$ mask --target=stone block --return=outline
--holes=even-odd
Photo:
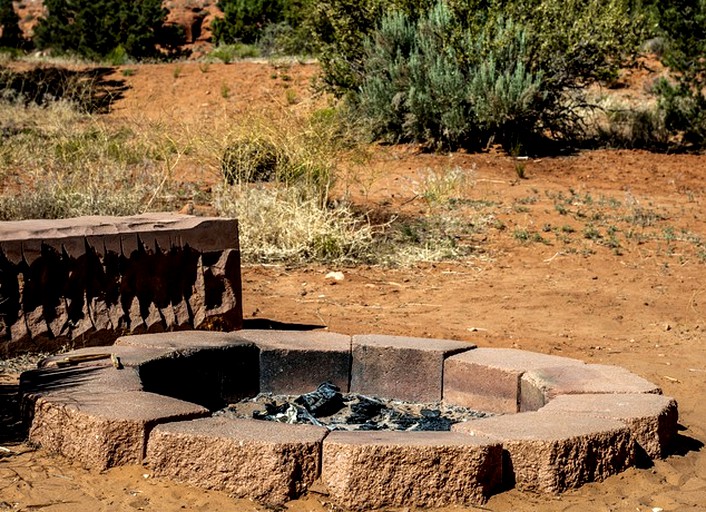
[[[606,365],[591,364],[579,366],[564,366],[540,369],[527,372],[521,377],[521,411],[532,411],[537,410],[547,404],[553,397],[566,394],[643,393],[661,394],[661,388],[643,378],[636,375],[621,367]]]
[[[199,346],[186,347],[171,351],[162,357],[147,361],[139,366],[138,371],[145,390],[202,405],[212,410],[217,410],[232,402],[254,396],[258,393],[259,361],[259,350],[254,344],[235,340],[225,345],[203,343]],[[122,346],[118,348],[128,349],[137,347]],[[180,340],[188,340],[190,336],[186,335]],[[218,336],[210,338],[214,341]],[[194,340],[198,337],[195,333]]]
[[[144,457],[146,440],[150,430],[160,423],[197,418],[209,414],[208,410],[197,405],[154,394],[136,391],[96,393],[87,391],[83,393],[55,393],[41,397],[36,401],[29,436],[30,442],[37,443],[49,451],[61,454],[80,463],[86,468],[102,470],[115,466],[141,463]]]
[[[176,350],[202,348],[223,347],[234,345],[242,345],[245,343],[238,337],[236,333],[230,333],[209,331],[190,330],[186,331],[177,331],[151,334],[122,336],[116,340],[115,346],[125,346],[140,347],[154,349],[163,349]]]
[[[242,330],[235,333],[242,339],[256,344],[260,349],[260,392],[269,392],[277,394],[303,394],[314,390],[322,383],[328,381],[336,385],[344,392],[348,392],[349,387],[351,360],[351,336],[321,331],[251,330]]]
[[[322,480],[336,504],[347,509],[366,510],[387,507],[437,507],[453,505],[482,505],[501,482],[502,452],[500,442],[479,436],[474,437],[448,432],[352,432],[334,431],[323,441]]]
[[[127,367],[120,370],[109,366],[80,366],[61,368],[44,368],[23,372],[20,379],[21,410],[24,421],[29,425],[33,420],[36,400],[44,396],[58,394],[65,398],[73,395],[82,396],[89,394],[94,394],[135,391],[141,391],[143,387],[135,368]]]
[[[163,357],[172,351],[166,348],[153,348],[133,346],[96,346],[94,347],[87,347],[48,357],[39,362],[39,367],[54,367],[70,363],[73,360],[72,366],[114,366],[110,355],[115,355],[123,366],[128,367],[136,367],[149,361]]]
[[[513,485],[522,490],[556,493],[594,481],[599,481],[624,470],[634,463],[635,447],[627,427],[620,421],[573,413],[553,414],[540,411],[486,418],[457,424],[452,427],[453,431],[473,435],[487,436],[499,440],[502,444],[504,452],[503,467],[503,478],[507,486]]]
[[[653,459],[664,457],[669,453],[669,447],[677,432],[678,412],[676,401],[672,398],[655,394],[585,394],[581,395],[563,395],[553,398],[541,411],[555,414],[574,413],[582,413],[601,418],[610,418],[625,423],[642,451],[648,456]]]
[[[582,361],[563,357],[506,348],[478,348],[445,359],[444,368],[443,400],[447,403],[471,408],[477,410],[499,413],[517,413],[520,409],[520,378],[525,371],[555,366],[584,365]]]
[[[150,247],[157,243],[162,247],[173,245],[187,245],[201,252],[217,251],[233,248],[238,249],[238,223],[237,219],[198,217],[168,213],[148,213],[127,217],[93,216],[66,219],[7,221],[0,224],[0,247],[9,260],[18,263],[24,258],[30,264],[40,255],[42,242],[63,249],[69,255],[76,258],[84,254],[86,243],[98,249],[128,254],[137,248],[137,236]]]
[[[0,223],[0,271],[3,290],[7,292],[2,308],[8,327],[0,338],[0,356],[11,356],[27,349],[56,351],[63,346],[109,344],[122,334],[156,333],[185,327],[230,330],[242,328],[242,293],[237,219],[195,217],[164,213],[122,217],[85,217],[72,219],[34,220]]]
[[[111,366],[81,366],[58,368],[52,367],[26,371],[21,374],[20,383],[20,390],[22,394],[27,395],[33,394],[42,395],[57,393],[65,394],[74,392],[81,393],[91,393],[141,391],[142,385],[135,367],[125,367],[121,369],[117,369]]]
[[[442,399],[442,380],[444,360],[450,356],[475,348],[471,343],[449,340],[377,335],[359,335],[352,338],[352,350],[351,392],[368,395],[380,396],[410,401],[437,402]]]
[[[221,490],[240,498],[248,498],[271,505],[279,505],[302,494],[318,477],[322,441],[327,432],[326,428],[304,425],[294,425],[252,420],[239,420],[219,417],[160,425],[151,432],[149,437],[146,462],[155,474],[207,489]]]

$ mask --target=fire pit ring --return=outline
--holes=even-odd
[[[45,360],[41,368],[21,375],[30,441],[96,469],[127,464],[146,464],[153,474],[269,504],[281,504],[306,492],[319,479],[334,504],[351,509],[409,506],[479,505],[491,495],[510,487],[554,493],[606,478],[631,466],[642,457],[665,457],[677,427],[677,404],[652,383],[619,367],[584,363],[578,360],[513,349],[484,348],[458,341],[376,335],[349,336],[321,331],[243,331],[228,333],[185,331],[122,337],[113,346],[84,348]],[[330,432],[323,427],[212,417],[212,412],[227,403],[263,392],[287,394],[305,393],[327,380],[346,391],[421,402],[444,402],[501,414],[454,425],[451,432]]]

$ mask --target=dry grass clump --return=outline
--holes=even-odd
[[[373,240],[372,226],[345,205],[323,206],[317,198],[298,186],[280,187],[269,187],[225,184],[215,188],[213,202],[220,215],[238,217],[240,224],[240,237],[244,260],[252,262],[281,262],[300,263],[308,261],[321,261],[354,262],[369,258]]]
[[[257,182],[274,182],[288,186],[295,186],[325,201],[336,176],[337,161],[342,150],[336,135],[326,126],[309,118],[286,116],[275,120],[258,117],[249,117],[223,127],[220,141],[204,141],[196,145],[211,146],[211,150],[217,158],[218,172],[226,183],[234,185]]]
[[[157,141],[149,141],[123,127],[113,127],[88,114],[81,114],[72,103],[58,101],[41,106],[16,102],[0,102],[0,164],[2,168],[2,194],[0,198],[0,219],[47,218],[69,217],[94,214],[117,215],[129,215],[144,211],[147,204],[153,209],[164,208],[168,204],[150,199],[160,190],[166,191],[161,182],[160,169],[166,165],[165,155],[168,151]]]
[[[285,114],[280,117],[247,116],[219,127],[218,136],[192,140],[193,152],[189,157],[196,156],[222,182],[213,188],[212,203],[218,214],[239,217],[241,244],[244,260],[251,262],[276,262],[299,263],[318,261],[349,263],[370,259],[375,230],[369,221],[346,204],[331,199],[331,189],[337,176],[338,162],[345,151],[350,151],[352,143],[349,135],[343,132],[339,122],[326,109],[309,116]]]

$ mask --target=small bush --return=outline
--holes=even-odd
[[[220,0],[217,5],[225,15],[221,18],[214,20],[212,27],[214,42],[229,44],[238,42],[250,44],[255,43],[258,39],[264,26],[278,22],[283,18],[284,0],[271,1],[265,0]]]
[[[700,78],[682,76],[678,77],[676,83],[663,78],[655,85],[655,91],[659,96],[659,106],[664,115],[666,128],[674,135],[673,141],[682,146],[697,148],[703,147],[706,142],[706,100]]]
[[[230,144],[225,150],[221,165],[221,169],[226,182],[231,185],[238,183],[267,182],[277,179],[278,170],[286,167],[286,162],[281,161],[287,157],[281,154],[273,143],[265,138],[252,137],[238,140]]]
[[[119,45],[113,49],[105,56],[105,60],[112,66],[119,66],[127,64],[130,60],[129,56],[127,52],[123,46]]]
[[[699,0],[677,0],[669,2],[654,2],[660,27],[665,38],[665,45],[662,61],[673,71],[671,79],[663,78],[654,86],[654,92],[659,96],[659,107],[664,117],[667,130],[672,134],[674,142],[681,146],[697,148],[703,147],[706,143],[706,63],[703,58],[706,51],[706,4]]]
[[[383,18],[381,28],[366,45],[367,58],[364,67],[364,78],[358,99],[360,111],[370,120],[374,136],[394,140],[414,140],[440,147],[468,146],[478,148],[494,137],[503,142],[515,144],[521,125],[525,134],[539,130],[543,111],[542,74],[530,72],[525,30],[511,21],[498,17],[494,24],[477,33],[467,30],[458,33],[459,22],[446,3],[441,2],[416,22],[399,11]]]
[[[223,17],[215,20],[212,27],[214,41],[220,44],[232,44],[239,43],[257,45],[265,55],[310,53],[312,51],[311,38],[305,21],[314,3],[310,0],[220,0],[217,5],[224,13]]]
[[[314,3],[308,23],[319,52],[319,59],[322,70],[321,81],[325,88],[340,97],[358,89],[362,83],[363,75],[362,71],[366,58],[364,43],[380,25],[384,15],[394,11],[409,15],[414,19],[418,13],[425,12],[435,3],[431,0],[321,0]],[[473,5],[478,2],[468,2]]]
[[[0,40],[0,47],[11,48],[20,48],[26,45],[23,33],[19,27],[19,17],[14,9],[12,0],[0,0],[0,27],[1,31]]]
[[[314,26],[322,45],[323,82],[328,89],[353,101],[369,123],[374,137],[392,141],[414,140],[436,147],[466,146],[477,149],[494,140],[510,148],[546,137],[561,139],[580,137],[583,128],[579,114],[587,107],[582,89],[598,80],[614,80],[619,67],[633,58],[644,31],[645,18],[635,11],[630,0],[592,0],[588,1],[530,0],[458,2],[441,0],[432,5],[423,0],[386,3],[367,0],[357,10],[349,0],[326,0],[317,8],[321,22]]]
[[[158,57],[165,53],[176,53],[178,47],[183,41],[183,32],[177,27],[166,23],[168,10],[163,8],[161,0],[145,0],[130,2],[118,0],[79,0],[68,2],[61,0],[44,0],[46,15],[42,17],[34,30],[34,42],[41,49],[52,49],[62,52],[72,52],[91,59],[100,60],[120,47],[128,55],[135,58]]]
[[[209,58],[216,59],[228,64],[236,59],[241,59],[245,58],[258,57],[260,54],[259,49],[255,46],[246,44],[236,43],[234,44],[221,44],[215,47],[209,54]]]
[[[316,53],[316,48],[309,31],[308,27],[301,25],[294,27],[286,22],[281,22],[277,23],[270,23],[263,28],[257,42],[257,46],[263,55],[270,56],[305,55],[310,55]]]

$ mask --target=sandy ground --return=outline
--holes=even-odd
[[[264,319],[293,324],[313,324],[347,334],[374,332],[467,340],[486,347],[514,347],[622,366],[654,382],[679,402],[681,433],[672,455],[648,468],[635,469],[554,497],[512,491],[493,496],[483,510],[504,511],[601,511],[706,510],[706,408],[702,405],[706,395],[706,283],[703,279],[706,255],[698,237],[706,238],[705,188],[706,156],[653,154],[637,151],[592,151],[559,157],[516,160],[493,150],[482,154],[429,155],[413,147],[374,148],[368,165],[346,179],[342,190],[370,209],[403,207],[424,216],[428,206],[418,194],[418,181],[425,172],[457,167],[466,171],[470,183],[463,195],[469,201],[486,201],[477,214],[493,219],[492,225],[473,236],[474,254],[460,261],[422,264],[404,268],[246,266],[243,270],[244,313],[251,326]],[[11,452],[0,454],[0,510],[94,511],[265,510],[254,503],[153,478],[144,467],[117,468],[101,473],[83,470],[66,460],[17,442],[6,430],[0,444]],[[206,71],[188,62],[176,73],[173,66],[139,66],[134,74],[123,77],[129,87],[111,115],[118,121],[143,116],[177,118],[238,112],[253,108],[302,108],[283,100],[286,88],[295,87],[301,102],[309,102],[306,89],[315,67],[294,64],[283,72],[268,64],[211,65]],[[334,509],[325,496],[314,492],[287,505],[285,510],[322,512]],[[13,375],[0,375],[0,395],[12,391]],[[333,269],[344,273],[344,280],[332,285],[324,276]],[[518,179],[517,163],[521,163],[527,179]],[[228,98],[221,94],[225,82],[229,90]]]

